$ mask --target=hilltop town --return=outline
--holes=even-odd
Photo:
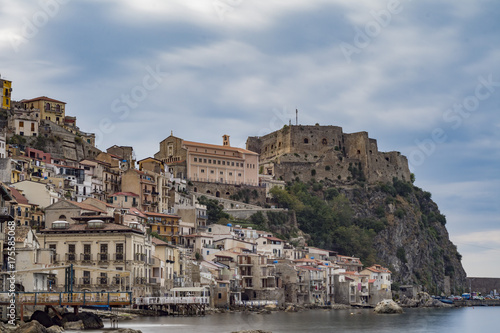
[[[364,266],[360,259],[337,251],[308,246],[307,237],[299,229],[293,213],[286,208],[277,206],[272,193],[276,189],[284,189],[287,182],[323,179],[333,182],[363,182],[372,183],[393,181],[410,182],[411,176],[406,158],[397,152],[379,153],[376,141],[365,132],[346,134],[337,126],[288,126],[262,137],[249,137],[246,149],[231,146],[229,135],[223,134],[221,144],[187,141],[172,134],[159,143],[159,150],[155,155],[137,161],[133,147],[116,144],[102,151],[95,147],[95,134],[80,131],[76,118],[66,114],[66,102],[44,96],[11,101],[12,81],[0,80],[1,88],[0,179],[1,183],[0,220],[1,225],[0,248],[6,250],[11,246],[15,246],[15,270],[6,256],[2,256],[0,278],[1,290],[8,290],[10,272],[16,270],[15,291],[32,292],[128,292],[135,301],[147,304],[147,298],[172,296],[177,292],[194,293],[201,290],[210,296],[206,303],[215,307],[255,304],[272,304],[325,305],[337,303],[373,306],[383,299],[392,298],[392,270],[378,263]],[[255,214],[282,214],[295,231],[290,237],[257,228],[250,221]],[[8,227],[13,225],[15,244],[9,242]]]

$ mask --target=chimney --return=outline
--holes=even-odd
[[[223,135],[223,146],[228,146],[228,147],[230,146],[229,135]]]

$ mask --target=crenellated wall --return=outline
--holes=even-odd
[[[312,178],[319,179],[327,179],[338,181],[365,180],[371,183],[391,181],[395,177],[406,181],[410,181],[410,173],[407,159],[398,152],[379,153],[376,140],[369,137],[367,132],[343,133],[342,128],[337,126],[306,126],[299,125],[295,126],[285,126],[279,130],[261,137],[249,137],[247,141],[247,149],[260,154],[260,165],[264,174],[273,175],[277,179],[288,181],[298,178],[304,182]]]

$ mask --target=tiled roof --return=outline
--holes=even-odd
[[[117,192],[113,194],[111,195],[114,196],[116,195],[119,196],[126,196],[139,197],[139,195],[132,192]]]
[[[316,271],[320,271],[322,270],[311,266],[296,266],[297,268],[307,270]]]
[[[84,210],[87,210],[102,213],[106,213],[106,212],[94,206],[89,204],[81,203],[74,201],[68,201]]]
[[[284,241],[278,238],[274,237],[263,237],[265,238],[272,241],[277,241],[284,242]]]
[[[24,99],[19,102],[26,103],[42,100],[46,101],[60,103],[65,104],[67,103],[57,100],[44,96],[39,96],[41,97],[31,98],[33,99],[24,100]]]
[[[165,214],[152,212],[144,212],[145,215],[155,217],[153,216],[160,217],[167,217],[176,218],[180,218],[180,216],[174,215]]]
[[[229,150],[247,154],[258,155],[257,153],[242,148],[227,146],[218,145],[202,143],[190,141],[183,141],[183,144],[188,145],[201,147],[206,148]]]
[[[153,236],[152,241],[155,245],[168,245],[168,243],[162,240],[155,237],[154,238]]]
[[[29,205],[29,203],[28,199],[21,194],[17,189],[13,187],[9,187],[10,190],[12,195],[19,205],[20,204]]]

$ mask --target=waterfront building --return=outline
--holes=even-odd
[[[75,291],[132,291],[134,296],[144,296],[152,294],[154,280],[150,280],[153,263],[153,247],[151,237],[138,227],[135,228],[95,219],[76,223],[70,223],[66,221],[52,220],[46,229],[40,231],[40,237],[43,247],[52,249],[54,253],[54,264],[62,266],[74,265],[75,277],[73,286]],[[54,290],[63,291],[65,286],[64,271],[58,270],[54,282]]]

